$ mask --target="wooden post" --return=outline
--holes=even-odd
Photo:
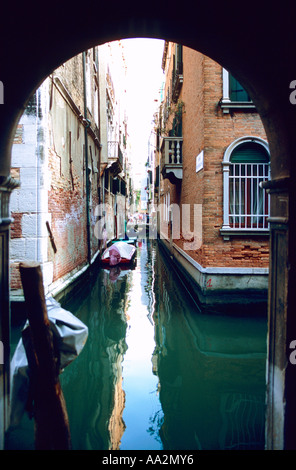
[[[24,346],[26,350],[30,373],[31,374],[30,381],[34,408],[35,432],[35,445],[36,449],[71,449],[69,425],[68,417],[65,402],[59,380],[59,369],[54,352],[53,338],[47,313],[43,284],[43,278],[41,268],[38,263],[32,262],[30,263],[20,263],[19,267],[20,271],[26,305],[28,313],[29,327],[23,338]]]

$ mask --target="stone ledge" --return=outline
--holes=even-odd
[[[217,305],[228,304],[246,304],[267,302],[268,286],[268,268],[247,268],[225,267],[203,267],[175,244],[170,244],[168,240],[159,239],[160,246],[163,248],[184,284],[188,289],[192,296],[197,299],[199,303],[206,305],[213,304]]]

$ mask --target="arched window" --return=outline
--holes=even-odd
[[[223,226],[221,230],[223,235],[247,233],[251,232],[262,233],[268,233],[269,227],[268,223],[269,209],[269,197],[265,190],[261,187],[260,183],[269,179],[270,173],[270,161],[268,145],[263,139],[252,137],[244,137],[233,142],[226,150],[224,155],[223,166],[224,215]]]

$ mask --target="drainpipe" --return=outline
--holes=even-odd
[[[84,118],[87,122],[87,125],[84,126],[85,142],[85,171],[86,193],[86,217],[87,239],[88,261],[89,265],[91,262],[91,251],[90,228],[90,185],[88,169],[88,132],[87,130],[89,126],[89,122],[87,118],[86,90],[86,54],[84,51],[82,55],[83,67],[83,84],[84,106]]]

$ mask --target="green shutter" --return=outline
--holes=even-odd
[[[180,44],[178,44],[177,47],[176,55],[177,59],[177,73],[182,74],[183,72],[183,46]]]
[[[231,155],[231,160],[230,158],[231,163],[269,163],[269,157],[268,153],[261,145],[253,143],[245,143],[235,148]]]
[[[241,86],[239,82],[229,73],[229,89],[230,97],[231,101],[243,101],[241,102],[251,101],[249,96],[245,89]]]

